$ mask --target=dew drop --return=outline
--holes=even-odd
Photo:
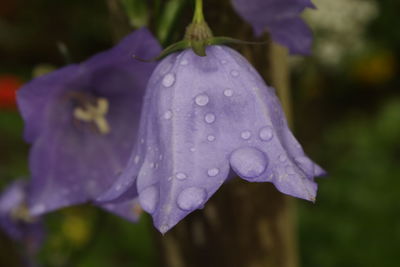
[[[196,104],[200,106],[204,106],[208,104],[209,100],[209,99],[208,95],[204,94],[199,94],[201,95],[196,96],[195,101]]]
[[[251,136],[251,132],[249,131],[243,131],[241,134],[241,138],[245,140],[248,140]]]
[[[165,233],[169,230],[170,226],[169,228],[169,225],[165,224],[163,225],[161,225],[159,229],[160,229],[160,232],[164,234]]]
[[[269,126],[265,126],[267,127],[262,128],[259,133],[259,138],[260,136],[261,140],[266,141],[270,141],[272,139],[273,135],[273,131],[271,127]]]
[[[197,150],[193,147],[191,148],[190,149],[191,152],[195,152]]]
[[[178,195],[177,202],[179,208],[186,211],[190,211],[198,208],[202,206],[206,200],[207,196],[207,193],[205,189],[196,187],[190,187],[185,189]]]
[[[227,64],[227,61],[225,60],[221,60],[220,63],[223,64]]]
[[[233,91],[231,89],[228,89],[224,90],[224,95],[227,97],[231,97],[233,95]]]
[[[184,180],[188,177],[187,176],[185,173],[179,172],[177,173],[176,173],[175,177],[179,180]]]
[[[213,168],[209,169],[207,173],[209,175],[207,176],[214,177],[219,174],[219,169],[217,168]]]
[[[281,162],[285,162],[287,159],[288,158],[284,155],[280,155],[279,158],[279,159]]]
[[[146,188],[139,194],[139,200],[140,204],[143,209],[144,210],[149,213],[153,213],[155,210],[159,200],[159,194],[158,189],[154,186],[150,186]]]
[[[216,137],[212,135],[209,135],[207,138],[207,140],[211,142],[215,141]]]
[[[180,62],[180,65],[184,66],[188,65],[189,61],[188,63],[188,60],[184,59]]]
[[[171,73],[170,73],[166,75],[165,75],[162,82],[163,86],[167,87],[171,87],[175,82],[175,75]]]
[[[268,159],[265,153],[255,148],[247,147],[238,149],[231,154],[230,159],[230,163],[235,172],[244,178],[252,179],[256,178],[262,174],[265,170],[268,164]]]
[[[173,116],[172,111],[169,110],[164,113],[164,117],[166,120],[170,120],[172,117]]]
[[[236,70],[232,70],[231,73],[232,76],[234,77],[238,77],[240,73]]]
[[[215,116],[215,115],[211,113],[207,113],[209,114],[206,114],[205,119],[206,122],[210,124],[214,122],[215,122],[216,117]]]
[[[140,157],[139,156],[135,156],[134,161],[135,164],[138,164],[140,160]]]

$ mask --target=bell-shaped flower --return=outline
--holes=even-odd
[[[93,200],[101,193],[110,187],[114,180],[125,167],[136,138],[144,92],[149,78],[155,67],[155,63],[141,63],[132,58],[133,54],[146,58],[154,56],[160,52],[160,46],[147,29],[141,29],[128,36],[113,48],[97,55],[80,64],[70,65],[31,81],[18,91],[17,96],[18,104],[25,123],[25,139],[32,144],[30,155],[31,182],[32,186],[29,199],[29,204],[32,214],[37,215],[70,205],[78,204]],[[106,209],[129,218],[138,216],[132,213],[135,200],[120,204],[124,206],[104,205]]]
[[[39,249],[44,239],[44,227],[40,218],[31,217],[26,202],[29,189],[28,183],[24,180],[18,180],[9,185],[0,196],[0,227],[10,238],[21,243],[30,251],[34,253]]]
[[[286,46],[291,54],[310,54],[312,42],[312,35],[311,31],[305,22],[301,19],[300,14],[307,8],[315,8],[315,7],[310,0],[232,0],[232,3],[235,9],[242,18],[252,25],[255,35],[260,36],[266,29],[270,34],[272,39],[281,45]]]
[[[205,203],[227,179],[231,169],[242,178],[251,182],[272,182],[278,190],[286,194],[312,201],[315,201],[317,186],[313,177],[321,175],[324,171],[307,157],[302,148],[290,131],[279,101],[273,89],[267,86],[261,77],[245,58],[230,48],[223,46],[208,46],[206,57],[199,57],[189,50],[173,54],[162,61],[153,73],[148,85],[141,120],[138,141],[127,168],[112,188],[100,199],[105,200],[117,199],[133,187],[132,183],[137,178],[136,184],[142,208],[153,216],[155,225],[163,234],[192,211],[203,207]]]

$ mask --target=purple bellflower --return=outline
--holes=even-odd
[[[128,36],[112,49],[97,55],[80,64],[70,65],[34,80],[18,91],[18,104],[25,123],[25,139],[32,144],[30,155],[30,166],[32,177],[32,186],[29,199],[30,210],[33,215],[38,215],[64,207],[94,200],[97,196],[110,187],[116,177],[120,174],[128,160],[136,138],[144,92],[149,78],[155,67],[155,63],[141,63],[132,58],[133,54],[146,58],[154,56],[160,52],[160,46],[147,29],[141,29]],[[106,204],[101,207],[134,221],[137,217],[136,199],[117,204]]]
[[[312,35],[311,31],[305,22],[299,17],[305,8],[316,8],[310,0],[232,0],[232,4],[241,17],[253,26],[253,28],[255,35],[259,36],[267,29],[270,34],[272,39],[278,43],[288,48],[291,54],[310,54],[312,42]]]
[[[4,190],[4,191],[0,196],[0,226],[10,238],[23,244],[29,251],[33,252],[38,251],[44,239],[44,227],[40,218],[32,217],[29,213],[26,203],[29,187],[25,180],[19,180],[14,182]]]
[[[124,192],[137,186],[141,207],[153,216],[155,226],[163,233],[167,231],[189,213],[202,207],[205,203],[227,179],[231,169],[243,179],[253,182],[272,182],[278,190],[286,194],[311,201],[315,200],[317,188],[314,177],[325,173],[322,169],[306,156],[302,148],[290,131],[279,101],[272,88],[268,87],[260,76],[247,60],[235,51],[225,46],[208,46],[206,57],[199,57],[190,49],[170,55],[161,62],[154,72],[148,85],[143,108],[137,144],[126,169],[111,189],[100,199],[104,200],[123,199]],[[136,185],[132,184],[136,178]]]

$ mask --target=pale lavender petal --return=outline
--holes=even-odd
[[[314,201],[317,187],[314,181],[315,165],[304,153],[301,147],[291,134],[278,99],[275,95],[273,89],[266,86],[263,80],[243,57],[228,47],[220,46],[207,47],[207,57],[199,57],[190,50],[171,55],[162,61],[154,72],[148,86],[143,109],[137,145],[126,169],[105,198],[109,200],[123,196],[127,190],[131,189],[135,180],[142,208],[153,216],[155,226],[163,233],[167,231],[193,210],[202,208],[205,203],[226,180],[231,168],[242,178],[252,182],[272,182],[282,192],[294,196]]]

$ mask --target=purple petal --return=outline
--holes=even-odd
[[[111,203],[99,205],[99,206],[105,210],[115,214],[116,215],[126,219],[127,220],[133,222],[137,222],[142,212],[138,199],[134,199],[132,200],[126,201],[118,203]]]
[[[28,141],[33,144],[30,156],[30,164],[32,175],[32,187],[29,202],[33,214],[37,215],[66,206],[95,200],[99,194],[106,190],[125,167],[136,139],[141,107],[145,88],[152,71],[155,67],[155,63],[143,63],[133,59],[132,54],[145,58],[152,57],[160,52],[160,46],[147,29],[141,29],[128,36],[112,49],[98,54],[79,65],[72,65],[32,81],[18,92],[18,103],[26,125],[25,133]],[[76,118],[74,114],[77,103],[84,101],[91,103],[101,98],[109,104],[103,119],[107,122],[110,130],[103,133],[91,124]]]
[[[120,197],[133,187],[135,179],[141,207],[153,216],[155,225],[163,234],[193,210],[201,208],[227,178],[231,167],[241,178],[254,182],[273,182],[281,192],[313,201],[316,194],[316,184],[312,181],[316,172],[314,163],[308,159],[290,131],[279,102],[272,89],[266,86],[263,80],[245,59],[232,49],[221,46],[207,47],[207,57],[198,57],[190,50],[169,56],[161,62],[154,72],[148,86],[143,109],[137,146],[126,169],[113,187],[107,194],[108,200]]]
[[[45,124],[45,118],[47,113],[50,113],[48,106],[50,103],[49,99],[52,99],[67,89],[64,86],[79,77],[78,65],[69,65],[69,66],[40,77],[24,85],[21,89],[17,91],[17,97],[18,107],[25,123],[25,130],[24,135],[27,142],[31,143],[38,138],[41,130]]]
[[[305,24],[303,20],[299,18],[292,18],[271,23],[270,30],[271,36],[273,40],[280,44],[288,47],[291,54],[303,54],[308,55],[311,53],[312,41],[312,33],[309,27]],[[283,31],[280,29],[282,28],[286,29]]]
[[[291,54],[310,54],[312,41],[312,34],[310,30],[300,17],[301,12],[306,8],[315,8],[315,7],[310,0],[232,0],[233,5],[236,10],[243,19],[250,23],[253,27],[255,33],[258,37],[267,29],[271,34],[272,39],[282,45],[286,46]]]
[[[26,181],[18,180],[7,187],[0,196],[0,226],[13,240],[21,242],[33,251],[37,251],[40,247],[44,239],[44,227],[42,221],[37,218],[30,217],[26,208],[26,197],[29,189]]]

